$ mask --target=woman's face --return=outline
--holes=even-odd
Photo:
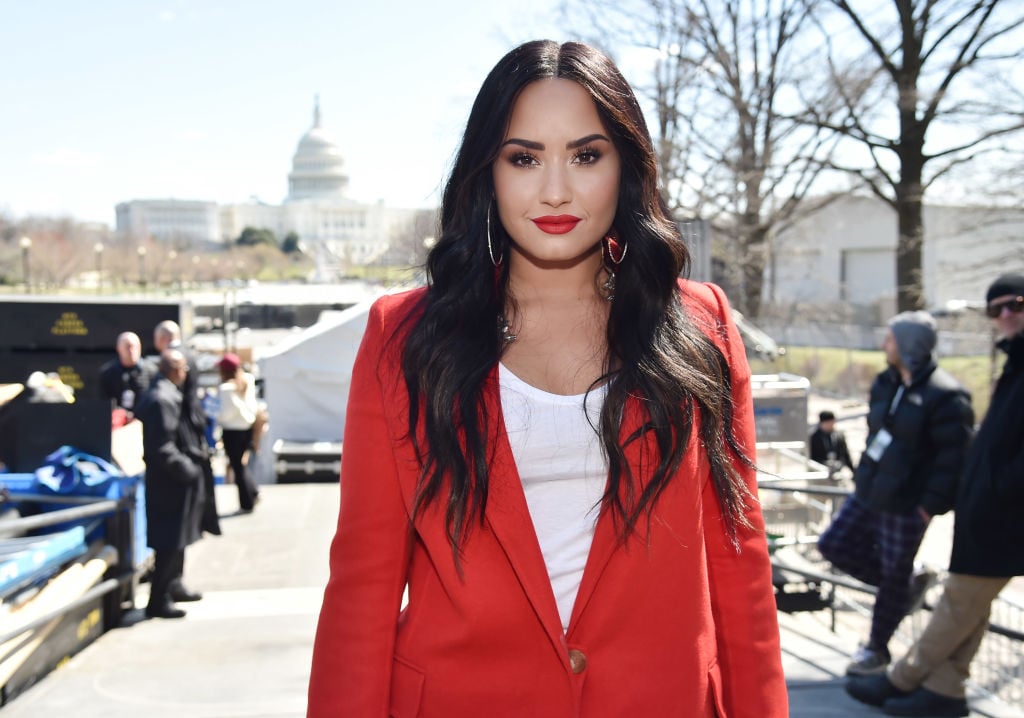
[[[608,232],[615,217],[620,177],[620,157],[598,115],[595,104],[585,89],[573,81],[561,79],[544,79],[525,86],[514,105],[507,132],[493,166],[493,174],[499,219],[512,240],[512,251],[537,265],[570,265],[590,256],[597,256],[598,243]]]

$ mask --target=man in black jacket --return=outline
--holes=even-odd
[[[172,320],[163,320],[154,329],[153,341],[157,351],[162,353],[169,348],[178,349],[186,359],[189,369],[188,374],[182,387],[184,405],[181,419],[202,437],[206,436],[208,418],[202,404],[199,386],[199,371],[195,358],[183,343],[180,326]],[[215,535],[221,535],[221,531],[215,493],[215,481],[208,449],[206,455],[201,462],[204,474],[204,482],[205,494],[201,527],[203,531]]]
[[[963,477],[957,493],[952,554],[944,591],[922,635],[903,658],[893,664],[887,674],[850,679],[846,690],[860,701],[882,707],[885,714],[905,716],[967,716],[969,712],[964,692],[971,662],[986,631],[991,603],[1012,577],[1024,575],[1024,432],[1024,274],[1001,275],[987,291],[987,312],[999,338],[997,346],[1008,354],[1004,369],[996,385],[989,408],[968,453]]]
[[[930,572],[914,575],[914,560],[931,517],[951,509],[974,421],[969,394],[956,379],[937,365],[932,353],[937,339],[935,320],[924,311],[898,313],[891,321],[882,347],[889,367],[877,376],[870,391],[867,446],[854,473],[855,494],[847,499],[817,545],[821,554],[837,568],[877,588],[869,640],[847,668],[848,675],[866,675],[883,672],[890,661],[888,644],[899,624],[935,575]]]
[[[186,613],[173,605],[174,601],[198,600],[201,596],[184,589],[181,583],[186,547],[200,538],[200,523],[205,489],[202,462],[205,457],[205,447],[200,444],[202,440],[180,416],[189,408],[182,392],[188,372],[188,364],[184,355],[176,349],[168,349],[161,354],[156,378],[137,403],[137,416],[142,423],[146,497],[147,543],[154,551],[154,567],[151,578],[150,598],[145,612],[148,617],[181,618]]]
[[[138,335],[133,332],[122,332],[117,338],[115,346],[117,357],[106,363],[100,369],[99,382],[103,397],[113,399],[119,408],[123,409],[126,413],[128,421],[132,420],[136,402],[148,388],[155,374],[155,366],[141,360],[142,350],[141,341]]]
[[[853,472],[855,468],[850,455],[844,435],[835,429],[836,417],[832,411],[824,410],[819,413],[819,423],[817,429],[809,436],[809,454],[811,459],[827,467],[831,475],[836,475],[845,465]]]

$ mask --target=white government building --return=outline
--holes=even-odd
[[[347,265],[364,265],[381,257],[388,249],[392,239],[411,231],[418,209],[388,207],[381,202],[370,204],[358,202],[345,196],[348,178],[344,170],[344,161],[338,146],[323,126],[318,98],[315,103],[312,126],[299,140],[288,178],[288,194],[282,205],[254,202],[235,204],[220,204],[210,201],[167,199],[137,199],[118,204],[116,208],[116,230],[123,234],[186,246],[196,244],[226,244],[235,240],[246,227],[271,230],[280,240],[293,231],[307,251],[316,257],[319,273],[328,275]]]
[[[896,213],[886,202],[871,196],[847,194],[827,203],[824,207],[793,224],[774,238],[771,261],[766,271],[762,297],[765,304],[790,305],[811,309],[832,303],[875,308],[879,322],[896,312],[896,251],[898,230]],[[925,205],[923,213],[922,278],[925,305],[932,310],[952,307],[964,301],[982,302],[987,285],[1002,272],[1024,270],[1024,211],[1016,207],[998,207]]]

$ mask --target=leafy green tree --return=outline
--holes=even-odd
[[[247,225],[243,230],[235,243],[240,246],[254,246],[266,244],[275,247],[279,245],[276,237],[272,230],[265,228],[255,228]]]
[[[302,251],[300,239],[298,235],[295,231],[289,231],[282,241],[281,246],[281,251],[286,254],[290,254]]]

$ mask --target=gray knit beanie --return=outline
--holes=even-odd
[[[889,321],[889,326],[893,334],[902,363],[913,374],[928,364],[937,342],[937,325],[932,315],[924,311],[909,311],[898,314]]]

